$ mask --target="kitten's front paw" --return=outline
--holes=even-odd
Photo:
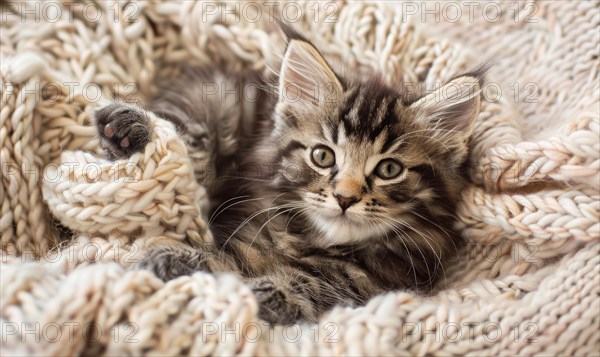
[[[130,157],[133,153],[143,151],[144,147],[150,141],[152,129],[148,117],[144,111],[134,106],[125,103],[117,102],[103,107],[97,110],[95,114],[96,123],[101,141],[101,147],[105,150],[111,159],[124,159]]]
[[[261,319],[274,324],[278,324],[287,325],[295,323],[299,321],[316,321],[316,317],[313,314],[311,308],[302,304],[292,295],[285,290],[277,286],[272,280],[267,277],[250,279],[248,282],[259,304],[259,311],[258,315]]]
[[[137,269],[149,270],[154,273],[157,277],[166,282],[181,276],[190,275],[199,270],[199,256],[186,252],[176,250],[162,249],[158,249],[150,252],[137,263],[134,268]]]

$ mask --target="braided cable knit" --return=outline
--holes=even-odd
[[[172,124],[148,112],[153,129],[153,139],[145,148],[144,152],[132,155],[128,160],[110,161],[100,159],[90,153],[80,152],[64,152],[59,167],[50,166],[45,176],[54,178],[44,181],[43,187],[45,199],[51,211],[62,223],[70,228],[81,232],[106,234],[117,231],[129,233],[143,226],[144,230],[182,240],[189,234],[193,240],[201,240],[200,234],[206,233],[205,224],[199,219],[200,213],[199,203],[204,191],[196,182],[185,145],[178,137]]]

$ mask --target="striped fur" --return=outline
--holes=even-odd
[[[289,31],[290,40],[282,66],[276,99],[265,94],[251,102],[241,94],[249,88],[265,88],[248,78],[232,79],[213,71],[192,71],[171,83],[168,90],[153,102],[153,111],[177,124],[182,136],[189,144],[200,182],[208,185],[212,200],[209,223],[215,238],[215,246],[192,249],[165,249],[150,253],[138,266],[150,269],[166,280],[199,270],[238,273],[252,287],[261,305],[260,316],[270,322],[288,324],[299,320],[313,322],[325,311],[336,305],[360,306],[375,294],[404,288],[420,293],[430,292],[444,273],[444,265],[454,257],[461,242],[459,234],[453,229],[455,206],[465,182],[464,174],[468,139],[479,108],[480,73],[460,76],[437,91],[409,103],[399,91],[387,86],[375,76],[368,78],[341,78],[309,41]],[[328,168],[318,167],[311,156],[316,147],[327,147],[335,154],[335,164]],[[395,178],[385,179],[378,175],[378,164],[387,159],[401,164],[401,171]],[[225,100],[221,89],[204,101],[208,82],[220,88],[237,88],[238,100]],[[286,90],[296,90],[290,97]],[[448,90],[462,86],[465,90]]]

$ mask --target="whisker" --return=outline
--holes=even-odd
[[[225,248],[227,244],[231,239],[242,227],[253,219],[260,215],[273,210],[278,209],[285,208],[285,204],[277,206],[271,207],[270,207],[260,210],[244,220],[225,241],[221,249],[222,252],[224,248]],[[285,192],[275,197],[271,202],[272,203],[285,194],[287,194],[287,192]]]
[[[274,219],[282,214],[292,211],[295,209],[297,209],[300,207],[293,207],[283,211],[276,214],[272,217],[266,220],[266,222],[261,225],[252,241],[250,242],[249,246],[251,246],[258,237],[263,228],[270,222]]]
[[[418,286],[418,280],[416,274],[416,268],[413,261],[411,253],[403,239],[400,239],[400,240],[406,251],[409,258],[413,273],[415,284],[415,286]],[[400,232],[392,225],[387,222],[383,221],[382,222],[382,223],[387,225],[391,230],[397,234],[401,235],[401,232]],[[386,233],[386,237],[389,243],[389,237],[388,233]]]
[[[245,197],[249,197],[249,195],[243,195],[241,196],[237,196],[229,199],[223,202],[222,204],[217,207],[214,212],[209,219],[208,224],[210,226],[215,218],[219,215],[224,211],[233,206],[241,203],[250,201],[259,200],[260,198],[244,200],[239,201],[231,204],[226,207],[221,211],[219,211],[223,205],[224,205],[229,202],[236,199]]]
[[[409,223],[396,220],[392,218],[387,218],[411,230],[422,237],[427,244],[428,244],[437,260],[436,264],[434,268],[434,273],[439,268],[441,268],[445,279],[445,274],[441,257],[441,250],[439,256],[438,254],[431,244],[428,238],[431,238],[432,243],[434,241],[432,237],[428,237],[421,232],[420,232],[413,227]],[[415,244],[421,253],[423,257],[425,263],[426,263],[426,259],[423,254],[417,243],[407,234],[406,236]],[[428,267],[428,272],[430,277],[430,281],[432,281],[432,277]]]

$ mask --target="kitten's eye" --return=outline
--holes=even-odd
[[[402,165],[394,159],[385,159],[380,161],[375,170],[377,175],[383,179],[392,179],[398,176],[402,171]]]
[[[335,163],[335,155],[333,151],[329,148],[321,145],[314,148],[311,154],[311,159],[314,164],[319,167],[324,168],[332,167]]]

